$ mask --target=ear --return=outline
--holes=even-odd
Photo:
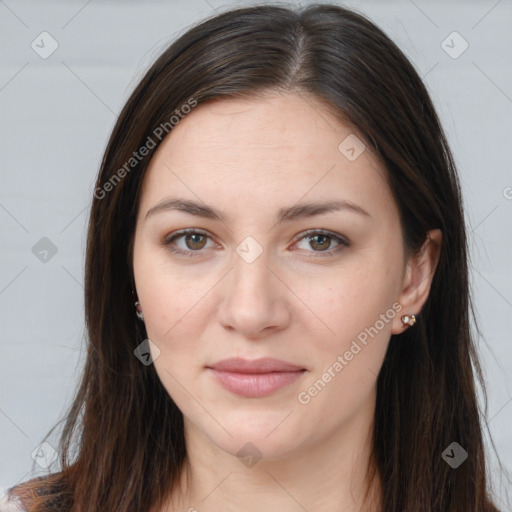
[[[406,315],[418,315],[427,299],[429,294],[433,278],[439,259],[442,241],[442,232],[438,229],[428,231],[426,239],[421,248],[417,253],[411,255],[407,261],[403,279],[402,289],[398,301],[402,306],[401,313],[394,318],[391,334],[400,334],[409,327],[401,322],[401,316]]]

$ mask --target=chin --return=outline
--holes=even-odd
[[[211,440],[222,450],[240,459],[240,461],[248,467],[259,461],[284,459],[297,449],[297,440],[292,441],[288,435],[282,436],[275,436],[272,440],[273,434],[267,438],[267,433],[263,433],[247,431],[248,432],[234,434],[233,438],[218,440]]]
[[[229,434],[215,422],[216,428],[209,424],[200,430],[216,445],[224,451],[240,458],[246,455],[268,459],[277,459],[285,457],[299,447],[304,430],[294,423],[297,419],[287,418],[283,411],[288,409],[284,408],[277,411],[268,410],[267,414],[259,412],[222,416],[218,416],[218,421],[228,429]]]

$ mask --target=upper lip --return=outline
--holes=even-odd
[[[207,367],[218,371],[242,373],[258,373],[281,372],[287,372],[305,370],[302,367],[280,360],[272,358],[261,358],[252,360],[248,360],[243,358],[227,358]]]

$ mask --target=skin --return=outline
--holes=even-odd
[[[433,229],[419,254],[406,258],[398,209],[387,184],[383,167],[367,149],[352,162],[337,147],[354,129],[337,121],[313,97],[293,92],[270,94],[264,98],[215,101],[195,107],[169,134],[153,157],[144,180],[134,243],[134,275],[148,336],[160,352],[153,363],[163,385],[183,413],[188,454],[183,474],[184,493],[174,496],[164,510],[215,511],[307,510],[356,511],[362,504],[370,453],[377,378],[391,335],[405,331],[400,315],[418,313],[427,298],[440,249],[441,233]],[[262,399],[237,396],[220,386],[205,366],[236,355],[247,358],[274,357],[301,366],[307,370],[297,381]],[[348,200],[369,212],[367,216],[346,209],[276,224],[277,210],[301,202]],[[224,222],[169,210],[145,216],[151,208],[172,196],[203,202],[223,212]],[[347,351],[358,335],[392,309],[393,303],[402,308],[362,348],[339,372],[331,370],[334,362]],[[254,237],[263,252],[250,264],[235,251],[247,236]],[[309,389],[329,368],[334,376],[306,405],[298,400],[299,393]],[[344,247],[334,239],[299,236],[308,229],[324,229],[349,239],[352,245]],[[249,441],[262,456],[251,468],[243,464],[236,454]],[[160,241],[186,227],[208,231],[208,237],[180,237],[167,247]],[[171,253],[171,246],[193,253],[192,257]],[[377,501],[381,487],[377,478],[371,488]],[[379,510],[375,503],[365,510]]]

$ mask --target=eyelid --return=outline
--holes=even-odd
[[[167,235],[163,238],[162,242],[168,243],[181,236],[189,234],[198,234],[210,237],[210,234],[205,230],[201,228],[186,228],[171,233]]]

